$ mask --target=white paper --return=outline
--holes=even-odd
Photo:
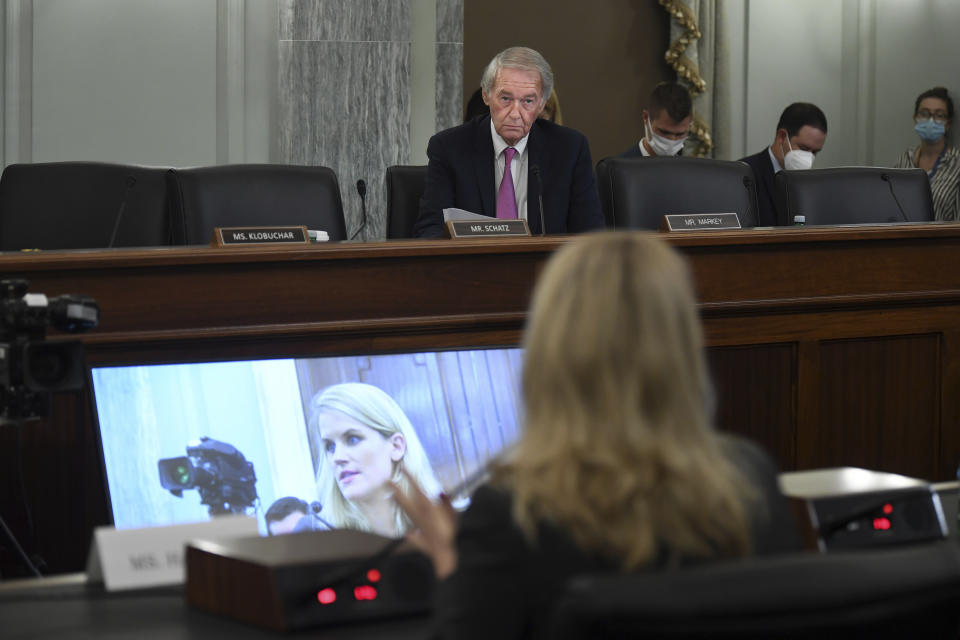
[[[196,538],[217,539],[256,536],[259,532],[256,518],[238,515],[217,517],[208,521],[192,524],[117,530],[112,527],[99,527],[95,531],[87,567],[88,581],[97,582],[102,578],[107,591],[180,584],[185,581],[185,547],[187,542]]]
[[[491,218],[488,216],[483,215],[456,208],[443,208],[444,223],[452,220],[455,221],[485,221],[489,222]]]

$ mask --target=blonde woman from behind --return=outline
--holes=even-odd
[[[527,428],[508,460],[495,470],[490,485],[477,490],[467,511],[458,519],[451,508],[416,492],[397,496],[418,528],[407,536],[430,555],[442,583],[436,613],[442,638],[535,638],[548,624],[551,608],[571,576],[602,571],[656,571],[689,563],[795,549],[800,543],[785,501],[778,489],[775,466],[760,449],[742,440],[718,435],[711,425],[711,393],[704,356],[702,334],[690,277],[683,259],[663,241],[642,233],[600,233],[573,240],[551,259],[535,290],[524,341],[523,395]]]

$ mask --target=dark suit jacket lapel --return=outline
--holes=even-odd
[[[532,170],[534,166],[539,167],[541,182],[548,183],[548,176],[544,166],[544,151],[541,144],[542,140],[542,133],[537,125],[539,121],[535,121],[531,128],[527,142],[528,163],[527,208],[527,220],[532,235],[539,235],[542,231],[540,227],[540,215],[539,204],[540,186]]]
[[[762,178],[769,194],[774,195],[774,168],[769,154],[769,150],[765,149],[761,155],[763,164],[766,170],[763,173]]]
[[[764,178],[772,204],[774,216],[773,225],[778,225],[785,223],[783,219],[785,218],[784,205],[776,188],[774,168],[770,155],[769,150],[765,150],[763,157],[765,169]]]
[[[476,151],[474,155],[475,170],[480,193],[480,199],[483,210],[478,212],[496,218],[495,176],[494,171],[494,150],[489,118],[481,118],[476,125],[475,145]]]

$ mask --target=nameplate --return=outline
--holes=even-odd
[[[489,217],[489,221],[457,221],[451,220],[446,223],[446,229],[450,238],[488,237],[517,236],[531,236],[526,220],[521,219],[503,220]]]
[[[100,527],[95,530],[87,565],[87,577],[90,582],[103,582],[107,591],[122,590],[180,584],[185,582],[185,547],[187,542],[200,538],[207,539],[221,539],[254,536],[258,535],[257,519],[245,516],[222,516],[203,522],[190,524],[118,530],[112,527]]]
[[[309,244],[308,229],[304,226],[280,226],[278,227],[239,227],[215,228],[211,242],[211,246],[217,247],[274,244]]]
[[[728,230],[742,228],[736,213],[719,213],[715,214],[671,214],[665,215],[660,229],[667,231],[698,231],[714,229]]]

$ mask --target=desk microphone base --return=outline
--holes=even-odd
[[[396,541],[368,533],[344,530],[300,533],[274,537],[241,538],[216,541],[193,541],[186,550],[186,599],[192,606],[249,624],[278,631],[290,631],[304,628],[427,613],[432,605],[435,580],[431,564],[426,557],[404,543],[392,548]]]

